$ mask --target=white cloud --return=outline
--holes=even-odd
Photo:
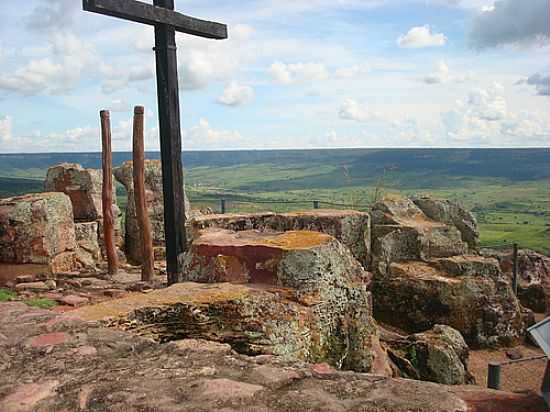
[[[444,46],[447,41],[447,37],[441,33],[433,33],[431,27],[428,25],[411,28],[408,33],[399,37],[396,44],[403,48],[416,48],[439,47]]]
[[[215,148],[219,149],[224,148],[234,148],[239,146],[243,139],[242,135],[238,131],[220,130],[212,128],[207,119],[201,118],[199,124],[183,132],[184,146],[188,148],[197,148],[202,149]]]
[[[452,74],[449,66],[446,61],[441,60],[436,63],[434,72],[420,79],[425,83],[430,85],[443,84],[451,82],[459,83],[463,83],[469,80],[473,79],[474,75],[472,72],[468,72],[461,75]]]
[[[228,106],[239,106],[248,103],[254,99],[255,95],[254,89],[250,86],[242,85],[234,81],[233,81],[225,86],[223,93],[217,100],[218,103]]]
[[[370,71],[369,65],[365,64],[358,64],[347,67],[343,67],[339,68],[333,73],[336,78],[352,78],[360,76],[365,75]]]
[[[236,25],[229,28],[231,35],[228,40],[220,42],[188,36],[184,38],[178,37],[178,52],[180,87],[187,90],[193,90],[205,88],[212,82],[228,80],[243,64],[255,58],[256,52],[244,47],[254,32],[253,27],[246,25]]]
[[[548,44],[550,40],[550,2],[546,0],[501,0],[495,2],[493,7],[488,8],[475,19],[470,36],[470,42],[472,46],[479,48],[494,47],[509,44]]]
[[[550,144],[550,121],[545,114],[534,111],[528,112],[524,111],[516,112],[511,110],[504,95],[504,88],[496,82],[488,88],[473,90],[466,100],[457,101],[454,109],[441,115],[442,124],[445,136],[449,145],[491,146],[546,145]]]
[[[436,66],[436,71],[429,75],[423,78],[423,81],[427,84],[436,84],[445,83],[450,80],[450,71],[449,67],[445,61],[439,61]]]
[[[550,96],[550,76],[544,76],[538,73],[531,76],[526,80],[524,82],[535,87],[538,95],[545,96]]]
[[[113,100],[112,100],[109,106],[109,110],[110,110],[114,112],[129,112],[130,108],[129,104],[128,103],[125,99],[115,99]]]
[[[12,138],[12,120],[10,116],[2,116],[4,117],[0,117],[0,142],[5,143],[11,140]]]
[[[344,101],[339,110],[339,117],[344,120],[351,120],[361,122],[365,122],[379,117],[380,115],[378,113],[370,111],[367,107],[361,104],[357,101],[353,99],[349,98]]]
[[[75,19],[77,15],[80,11],[81,3],[73,0],[42,0],[40,4],[34,8],[30,15],[26,19],[26,26],[31,30],[41,31],[58,30],[65,30],[74,25]]]
[[[320,80],[324,80],[328,78],[329,74],[328,70],[324,64],[311,62],[305,63],[286,64],[281,62],[274,62],[269,69],[269,73],[274,81],[279,84],[288,85],[298,83],[302,83]]]

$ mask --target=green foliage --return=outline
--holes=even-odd
[[[31,298],[33,299],[28,299],[23,302],[29,306],[44,309],[51,309],[57,306],[59,304],[55,301],[50,299],[44,298]]]
[[[16,297],[16,295],[12,292],[8,290],[4,289],[0,289],[0,302],[5,302],[10,300]]]
[[[409,347],[407,355],[407,359],[411,362],[412,366],[416,369],[419,369],[419,362],[416,350],[416,348],[414,345]]]

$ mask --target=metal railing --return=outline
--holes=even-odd
[[[488,364],[487,387],[490,389],[500,390],[503,389],[510,390],[510,387],[503,388],[502,381],[502,377],[503,367],[512,367],[522,363],[538,361],[543,360],[547,360],[547,355],[541,355],[539,356],[534,356],[512,360],[500,362],[491,362]],[[516,382],[514,386],[522,385],[522,382]],[[540,367],[541,371],[541,383],[542,381],[542,370]]]

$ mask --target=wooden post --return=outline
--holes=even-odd
[[[518,283],[519,261],[519,245],[516,243],[514,243],[513,248],[513,283],[512,285],[515,296],[519,295],[518,294]]]
[[[153,244],[151,232],[151,226],[147,208],[145,188],[144,169],[145,165],[144,142],[144,107],[140,106],[136,106],[134,110],[133,137],[133,169],[134,199],[139,230],[141,235],[143,260],[142,267],[142,281],[147,282],[152,282],[154,277],[154,259]]]
[[[168,284],[170,285],[178,282],[180,278],[179,256],[187,250],[187,241],[185,225],[185,213],[184,190],[182,159],[182,144],[180,124],[180,114],[175,31],[174,27],[167,24],[156,24],[155,29],[155,45],[156,59],[160,138],[163,182],[164,210],[164,222],[166,245],[166,256]],[[174,11],[174,0],[154,0],[154,5]]]
[[[118,257],[114,240],[115,234],[114,226],[115,222],[113,214],[113,186],[112,163],[111,133],[110,116],[110,112],[104,110],[100,112],[102,143],[102,166],[103,174],[102,197],[103,224],[104,234],[104,240],[108,265],[108,274],[112,276],[118,272]]]

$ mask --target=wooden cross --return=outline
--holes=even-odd
[[[155,0],[153,5],[134,0],[83,0],[83,9],[88,11],[155,26],[155,43],[159,121],[164,200],[164,220],[168,284],[179,282],[180,267],[177,257],[186,251],[187,245],[185,226],[185,214],[182,163],[181,158],[182,151],[179,102],[179,96],[175,31],[212,39],[227,39],[227,25],[197,19],[175,12],[174,0]]]

